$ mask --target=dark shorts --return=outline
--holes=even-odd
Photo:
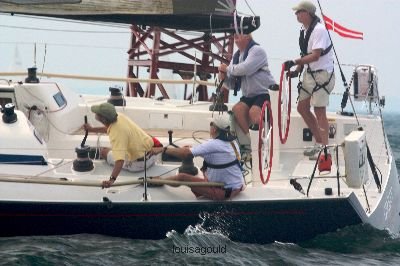
[[[254,105],[259,106],[261,109],[265,101],[270,101],[270,97],[269,94],[262,94],[252,97],[246,97],[244,96],[240,98],[240,102],[242,102],[246,104],[249,108],[253,106]]]

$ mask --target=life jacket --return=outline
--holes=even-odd
[[[251,39],[249,43],[244,51],[243,57],[243,61],[245,61],[248,55],[249,50],[255,45],[260,45]],[[239,91],[241,87],[241,76],[236,76],[235,79],[234,96],[236,96],[237,95],[237,91]],[[240,53],[240,52],[241,51],[237,50],[234,55],[233,58],[233,64],[235,65],[239,63]]]
[[[304,33],[305,29],[301,29],[299,39],[300,53],[301,57],[308,55],[308,44],[311,34],[313,31],[316,25],[320,22],[319,18],[315,16],[307,31],[306,35],[304,37]],[[334,71],[331,74],[328,80],[322,84],[319,84],[315,78],[314,73],[316,71],[312,71],[308,64],[308,70],[314,80],[316,84],[314,88],[313,89],[311,94],[306,90],[303,87],[301,82],[298,83],[298,88],[299,94],[300,96],[300,90],[304,90],[306,93],[311,95],[315,92],[321,89],[325,89],[324,90],[328,95],[330,94],[326,87],[330,82],[333,76]],[[333,45],[332,41],[331,43],[327,48],[322,51],[320,56],[323,56],[329,53],[333,46]]]
[[[311,34],[313,31],[315,27],[320,21],[321,20],[317,17],[314,17],[314,18],[309,28],[304,36],[305,29],[303,28],[300,32],[299,40],[300,52],[301,57],[303,57],[307,55],[308,53],[308,44]],[[331,44],[325,49],[321,52],[321,56],[323,56],[327,54],[331,50],[333,46],[332,41]]]

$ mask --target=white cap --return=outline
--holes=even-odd
[[[212,119],[212,123],[218,128],[222,130],[229,130],[230,128],[230,123],[229,116],[216,116]]]

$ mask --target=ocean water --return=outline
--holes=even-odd
[[[166,237],[161,240],[141,240],[118,238],[99,235],[93,235],[41,236],[0,238],[0,265],[136,265],[264,265],[398,265],[400,261],[400,237],[387,232],[374,229],[367,225],[352,226],[334,232],[319,236],[308,241],[296,244],[290,243],[274,243],[262,245],[233,242],[220,233],[209,233],[199,225],[194,225],[181,234],[174,231],[166,232]],[[397,169],[400,170],[400,124],[397,120],[400,114],[385,114],[385,126],[396,160]]]

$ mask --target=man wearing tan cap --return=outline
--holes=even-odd
[[[108,134],[112,149],[104,147],[100,149],[100,158],[106,159],[109,164],[114,166],[114,167],[109,180],[103,181],[103,188],[108,188],[114,183],[121,171],[123,169],[134,172],[144,170],[145,166],[144,158],[155,144],[155,141],[144,131],[130,119],[122,113],[117,113],[114,105],[107,103],[103,103],[99,105],[94,105],[90,108],[95,115],[96,120],[105,125],[101,127],[93,127],[88,124],[84,124],[84,129],[94,133],[101,133]],[[156,158],[155,156],[146,156],[146,168],[154,165]]]
[[[301,75],[301,72],[304,68],[303,75],[303,79],[300,85],[297,110],[301,115],[315,138],[316,142],[315,146],[304,151],[304,155],[308,156],[312,159],[316,159],[316,155],[320,150],[322,145],[328,145],[328,129],[329,125],[326,113],[326,107],[329,103],[329,96],[334,87],[335,82],[333,50],[329,35],[325,27],[316,15],[316,7],[312,2],[306,1],[301,1],[293,8],[298,21],[303,25],[300,34],[299,42],[301,53],[301,57],[294,60],[289,60],[284,63],[286,72],[292,67],[296,65],[295,71],[290,73],[291,78]],[[311,105],[314,107],[314,114],[310,111]]]

